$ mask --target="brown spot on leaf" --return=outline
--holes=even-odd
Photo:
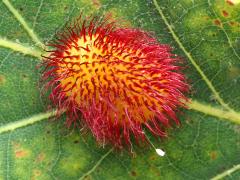
[[[26,74],[22,74],[22,77],[23,81],[27,81],[28,80],[28,76]]]
[[[28,154],[29,156],[29,151],[22,148],[21,144],[17,142],[12,141],[14,142],[12,142],[13,148],[13,150],[16,158],[23,158],[27,156]]]
[[[214,22],[215,25],[220,26],[222,25],[221,21],[219,19],[215,19]]]
[[[155,154],[151,156],[148,158],[152,161],[156,160],[157,158]]]
[[[39,179],[38,176],[40,176],[42,174],[40,170],[38,169],[34,169],[33,172],[33,176],[32,174],[31,180]]]
[[[216,37],[217,33],[216,35],[216,32],[215,32],[211,33],[211,35],[212,37]]]
[[[16,158],[23,158],[27,156],[28,152],[23,150],[19,150],[15,151],[15,154]]]
[[[23,79],[24,78],[27,78],[27,75],[26,74],[22,74]]]
[[[236,22],[232,21],[230,21],[229,24],[231,26],[235,26],[236,24]]]
[[[91,180],[92,178],[88,175],[86,176],[84,176],[84,180]]]
[[[75,144],[79,143],[79,141],[77,140],[75,140],[74,143]]]
[[[131,171],[131,175],[133,176],[137,176],[137,173],[135,171]]]
[[[217,158],[217,152],[216,151],[212,151],[211,153],[210,151],[210,157],[213,161],[214,160]]]
[[[0,86],[4,84],[6,81],[6,80],[5,76],[1,75],[0,76]]]
[[[227,11],[223,10],[222,13],[224,17],[228,17],[229,15],[229,13]]]

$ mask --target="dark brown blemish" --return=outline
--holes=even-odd
[[[87,175],[83,177],[84,179],[85,180],[91,180],[91,177],[88,175]]]
[[[228,17],[229,15],[229,13],[227,11],[223,10],[222,13],[224,17]]]
[[[213,33],[212,36],[215,37],[216,35],[216,33]]]
[[[220,26],[222,25],[221,21],[219,19],[215,19],[214,22],[215,25]]]
[[[215,160],[217,157],[217,152],[216,151],[212,151],[211,153],[210,151],[210,156],[212,160]]]
[[[153,161],[154,160],[156,160],[156,156],[154,154],[152,157],[151,155],[149,159]]]
[[[75,140],[74,143],[75,144],[79,143],[79,141],[77,140]]]
[[[133,176],[137,176],[137,173],[135,171],[131,171],[131,175]]]
[[[29,77],[25,74],[22,74],[22,76],[23,80],[27,80],[28,78]]]
[[[229,24],[231,26],[235,26],[236,24],[236,22],[232,21],[230,21]]]

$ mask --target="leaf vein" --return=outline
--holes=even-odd
[[[87,176],[94,172],[95,170],[101,163],[113,150],[113,148],[110,149],[110,150],[101,157],[91,169],[80,177],[79,180],[82,180]]]
[[[3,0],[3,2],[9,10],[19,22],[21,24],[28,34],[36,44],[38,46],[42,48],[44,47],[44,44],[40,41],[38,37],[33,30],[34,29],[31,29],[20,13],[19,13],[17,9],[14,8],[12,4],[11,4],[9,0]]]
[[[217,117],[221,119],[227,119],[227,120],[235,123],[240,124],[240,113],[238,112],[226,110],[224,110],[220,108],[211,106],[211,105],[201,103],[195,100],[191,100],[191,101],[192,102],[188,103],[188,107],[193,110],[204,113],[205,114],[212,116]]]
[[[31,55],[29,56],[37,57],[39,60],[41,57],[41,53],[42,55],[41,51],[38,50],[32,47],[21,45],[23,44],[13,42],[9,40],[5,39],[4,39],[0,37],[0,46],[11,49],[14,51],[20,52],[26,55]]]
[[[33,29],[34,29],[36,25],[37,19],[41,10],[43,4],[43,0],[41,0],[41,1],[36,14],[34,20],[33,25]]]
[[[233,173],[238,170],[240,170],[240,164],[233,166],[232,168],[227,170],[222,173],[215,176],[216,177],[211,178],[211,180],[218,180],[222,179],[227,176],[229,176]]]
[[[57,111],[55,110],[51,111],[43,113],[42,113],[32,116],[28,118],[23,119],[18,121],[9,123],[0,127],[0,134],[10,131],[12,131],[16,129],[30,125],[48,118],[55,116],[57,113]]]

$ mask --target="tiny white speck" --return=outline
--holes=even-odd
[[[163,157],[165,154],[165,152],[161,149],[155,149],[158,155]]]

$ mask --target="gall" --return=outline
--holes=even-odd
[[[49,93],[49,97],[54,106],[60,111],[64,109],[67,117],[66,122],[67,126],[76,125],[91,131],[98,143],[102,145],[111,144],[115,147],[120,148],[127,146],[131,146],[132,141],[143,142],[147,140],[146,136],[144,132],[146,128],[154,135],[158,137],[166,137],[166,128],[171,127],[174,123],[180,125],[176,113],[179,107],[187,107],[184,103],[187,100],[186,95],[189,90],[189,86],[184,75],[181,71],[182,67],[179,65],[181,61],[172,51],[169,45],[159,43],[153,35],[140,29],[124,27],[120,26],[116,21],[109,20],[108,18],[90,17],[84,18],[80,17],[65,28],[64,32],[56,34],[57,38],[48,45],[48,55],[43,57],[43,63],[44,69],[42,78]]]

